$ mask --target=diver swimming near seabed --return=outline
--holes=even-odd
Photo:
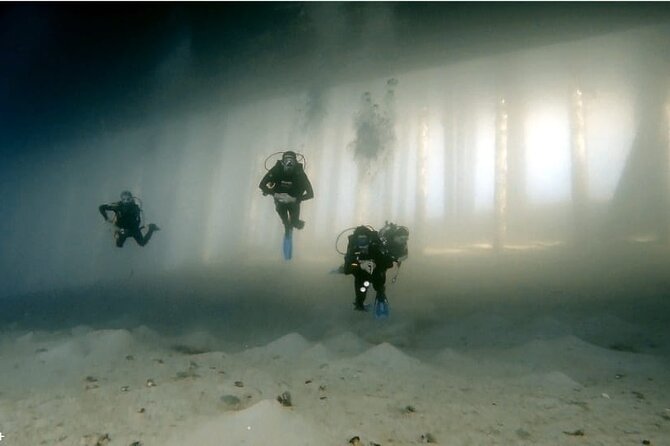
[[[395,264],[399,267],[408,255],[407,243],[409,236],[409,231],[406,227],[387,222],[385,226],[378,231],[370,226],[357,226],[348,238],[347,250],[344,254],[344,264],[341,268],[341,273],[354,275],[355,300],[354,309],[358,311],[367,311],[367,307],[364,303],[370,286],[374,288],[376,292],[374,308],[376,318],[387,318],[389,314],[389,305],[386,293],[386,271]]]
[[[142,234],[142,208],[137,204],[138,198],[133,196],[131,192],[127,191],[123,191],[120,196],[121,200],[113,203],[100,205],[98,210],[106,221],[112,223],[114,227],[114,234],[115,242],[117,247],[122,247],[128,237],[134,238],[139,246],[145,246],[151,238],[154,232],[161,230],[156,224],[152,223],[148,225],[146,233]],[[110,219],[107,213],[108,211],[113,212],[114,216]]]
[[[304,170],[304,165],[298,161],[298,155],[292,151],[285,151],[276,163],[263,177],[259,186],[264,195],[272,195],[275,205],[275,209],[279,216],[284,227],[284,257],[288,260],[292,255],[292,232],[294,228],[301,230],[306,223],[300,219],[300,211],[301,203],[314,197],[312,186]]]

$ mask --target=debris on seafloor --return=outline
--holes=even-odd
[[[88,434],[82,437],[80,441],[80,446],[104,446],[108,445],[111,441],[109,434],[101,434],[96,433],[92,434]]]
[[[90,390],[99,388],[98,381],[99,380],[95,377],[91,376],[86,376],[84,380],[85,384],[84,389],[86,390]]]
[[[437,443],[435,436],[430,433],[426,433],[421,435],[421,442],[424,443]]]
[[[198,375],[193,367],[190,367],[186,370],[177,372],[175,378],[176,380],[180,380],[190,378],[197,378],[201,375]]]
[[[644,400],[645,398],[644,394],[638,391],[631,391],[632,394],[639,400]]]
[[[291,395],[290,392],[286,391],[277,397],[277,399],[282,405],[283,406],[287,407],[291,407],[292,405]]]
[[[210,351],[203,348],[186,345],[181,344],[179,345],[173,345],[170,349],[174,351],[186,355],[197,355],[207,353]]]
[[[572,436],[584,436],[585,434],[585,433],[582,429],[578,429],[574,431],[563,431],[564,434]]]
[[[241,401],[237,396],[229,394],[225,394],[227,395],[223,395],[220,399],[225,405],[228,409],[237,410],[241,409]]]

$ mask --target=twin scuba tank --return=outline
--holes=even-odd
[[[371,259],[371,246],[378,238],[375,231],[369,227],[365,226],[360,226],[355,229],[353,234],[350,237],[352,253],[354,258],[358,260],[366,260]]]
[[[396,260],[407,256],[407,240],[409,236],[409,231],[407,227],[394,224],[395,223],[386,222],[385,226],[379,230],[379,237],[386,252]],[[396,239],[399,235],[402,238]]]
[[[405,241],[398,244],[395,240],[395,236],[409,236],[409,232],[406,227],[397,225],[393,223],[386,222],[385,226],[377,232],[369,226],[358,226],[350,237],[350,246],[353,251],[352,254],[359,259],[369,259],[372,254],[370,249],[374,244],[382,254],[386,254],[397,259],[407,254],[407,245]]]

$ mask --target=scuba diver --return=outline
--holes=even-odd
[[[275,165],[267,172],[260,182],[259,187],[264,195],[272,195],[275,203],[275,208],[284,226],[284,255],[287,260],[291,258],[292,246],[292,228],[302,229],[305,223],[300,218],[300,203],[314,197],[312,186],[305,172],[302,164],[298,162],[296,153],[292,151],[285,151],[282,155],[281,161],[277,161]]]
[[[364,304],[370,284],[375,289],[376,295],[374,307],[375,317],[380,318],[388,317],[389,309],[388,300],[385,293],[386,271],[395,264],[399,267],[408,255],[407,242],[410,234],[406,227],[387,222],[385,226],[378,231],[369,226],[359,226],[355,228],[353,234],[348,237],[348,243],[343,266],[340,270],[345,274],[354,276],[355,299],[353,308],[358,311],[368,311]]]
[[[110,222],[115,226],[114,235],[117,247],[122,247],[125,241],[129,237],[133,237],[139,246],[145,246],[151,238],[154,232],[160,230],[158,226],[152,223],[148,225],[147,233],[143,235],[141,229],[145,226],[140,226],[141,222],[141,215],[142,211],[140,207],[136,202],[131,192],[124,190],[121,194],[121,201],[109,204],[104,204],[99,206],[99,210],[105,221]],[[114,216],[112,220],[109,219],[107,211],[113,212]]]

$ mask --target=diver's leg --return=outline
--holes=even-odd
[[[304,229],[305,221],[300,220],[300,202],[296,201],[295,203],[291,204],[290,209],[290,219],[292,226],[298,229]]]
[[[376,267],[372,274],[372,284],[376,292],[376,299],[381,300],[386,300],[385,290],[386,274],[386,269],[384,268]]]
[[[285,204],[277,202],[275,207],[277,212],[281,219],[285,229],[285,236],[289,236],[291,231],[291,227],[289,218],[288,213],[288,208]]]
[[[160,229],[153,223],[148,225],[148,229],[145,235],[143,236],[139,227],[132,235],[133,237],[140,246],[144,246],[148,243],[152,236],[155,231]]]
[[[354,310],[365,311],[364,303],[367,293],[367,287],[364,282],[369,281],[369,274],[361,270],[353,271],[354,278],[355,294]]]
[[[131,235],[135,240],[139,246],[145,246],[145,245],[147,241],[143,236],[141,232],[141,229],[138,228],[131,233]]]
[[[114,233],[115,242],[116,246],[120,248],[123,247],[125,241],[128,236],[127,237],[126,231],[121,229],[117,229]]]

